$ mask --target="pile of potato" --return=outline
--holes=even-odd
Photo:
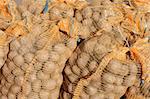
[[[0,7],[0,82],[0,99],[121,99],[119,98],[128,99],[150,99],[150,29],[150,0],[1,0]]]

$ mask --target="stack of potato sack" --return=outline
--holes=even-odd
[[[41,0],[33,1],[26,0],[22,1],[17,1],[10,0],[12,1],[4,1],[4,12],[10,14],[11,18],[10,22],[5,27],[1,26],[1,34],[0,45],[1,43],[0,58],[1,73],[0,82],[0,99],[57,99],[59,95],[59,91],[63,80],[62,71],[65,65],[65,63],[70,56],[73,51],[76,47],[77,43],[78,33],[78,28],[76,24],[78,24],[73,17],[66,12],[70,10],[68,6],[60,1],[48,2],[48,4],[51,7],[46,11],[45,5]],[[65,15],[59,18],[56,18],[55,13],[57,17],[61,16],[54,12],[51,14],[51,10],[57,8],[62,3],[62,7],[68,7],[62,11],[58,14]],[[75,23],[72,23],[73,29],[70,25],[70,19]],[[52,14],[54,16],[55,20],[51,19]],[[0,24],[2,24],[8,20],[1,20],[4,22]],[[64,24],[64,22],[68,21],[68,24]],[[77,33],[74,35],[75,30]],[[65,28],[67,30],[61,30]],[[66,13],[66,15],[63,14]]]
[[[123,97],[127,99],[150,99],[150,53],[149,55],[150,49],[149,39],[150,33],[150,0],[86,0],[88,1],[82,0],[1,0],[0,9],[0,66],[1,70],[0,77],[0,99],[75,99],[119,99]]]
[[[75,15],[76,19],[81,23],[83,27],[87,27],[88,31],[96,37],[91,37],[87,40],[83,41],[78,47],[69,59],[65,66],[63,74],[64,76],[64,80],[61,91],[60,96],[61,99],[118,99],[123,97],[127,99],[149,99],[150,97],[150,63],[149,64],[150,58],[150,48],[149,37],[150,33],[149,28],[149,20],[150,6],[149,8],[150,1],[148,0],[94,0],[93,2],[89,1],[91,3],[86,7],[81,10],[77,10]],[[115,46],[111,48],[111,44]],[[123,51],[124,48],[128,50]],[[107,36],[104,34],[108,34]]]

